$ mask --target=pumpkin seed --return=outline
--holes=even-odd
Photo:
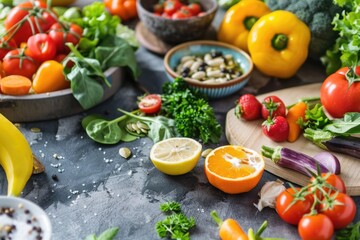
[[[123,147],[119,149],[119,155],[124,158],[127,159],[131,156],[132,153],[130,149],[126,147]]]
[[[142,122],[139,121],[136,123],[137,125],[140,129],[141,131],[141,129],[148,130],[150,129],[148,125]]]

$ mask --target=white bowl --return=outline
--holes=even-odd
[[[12,232],[16,234],[16,236],[13,240],[27,240],[36,239],[33,235],[40,234],[35,230],[41,228],[41,234],[42,240],[50,240],[51,238],[52,228],[50,220],[48,216],[43,209],[34,203],[30,201],[23,198],[16,197],[0,196],[0,227],[2,228],[0,232],[0,238],[3,231],[5,225],[15,225],[16,229]],[[14,211],[11,218],[4,212],[4,208],[9,208],[14,209]],[[31,232],[32,236],[30,238],[29,231],[34,227],[38,227]],[[25,222],[28,220],[32,221],[29,223]]]

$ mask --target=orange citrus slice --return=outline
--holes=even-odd
[[[226,193],[235,194],[249,191],[257,185],[261,178],[264,171],[265,165],[262,155],[261,155],[253,150],[239,146],[228,145],[216,148],[212,152],[208,154],[205,160],[205,173],[210,184]]]
[[[164,173],[171,175],[179,175],[184,174],[192,170],[196,165],[199,161],[202,149],[202,145],[198,142],[190,138],[171,138],[158,142],[154,144],[150,152],[150,158],[153,163],[157,169]]]

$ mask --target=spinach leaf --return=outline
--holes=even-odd
[[[342,119],[336,119],[332,121],[332,123],[325,126],[324,129],[325,130],[329,131],[336,134],[347,134],[351,135],[352,134],[359,134],[360,132],[360,113],[356,112],[348,112],[350,113],[346,113]]]
[[[104,144],[115,144],[119,142],[121,140],[122,132],[118,124],[119,118],[111,121],[109,121],[101,119],[95,119],[93,120],[87,125],[86,130],[88,136],[95,141]]]
[[[163,116],[149,117],[136,115],[125,111],[121,109],[117,110],[127,115],[131,119],[135,119],[140,120],[145,122],[149,125],[150,129],[148,133],[148,137],[152,139],[155,143],[162,140],[173,137],[179,136],[179,135],[176,130],[175,125],[175,121],[172,119],[167,118]]]
[[[95,234],[92,234],[86,237],[85,240],[113,240],[114,238],[117,234],[120,228],[114,227],[106,230],[97,237],[96,236]]]
[[[139,70],[133,48],[129,44],[126,40],[114,35],[109,35],[99,43],[99,44],[94,50],[94,56],[101,64],[101,69],[105,70],[111,67],[119,66],[122,67],[129,67],[132,71],[134,77],[137,78]]]

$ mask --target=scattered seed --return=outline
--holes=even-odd
[[[40,128],[34,127],[30,129],[31,132],[36,133],[40,133],[41,132]]]
[[[123,147],[119,149],[119,152],[120,156],[126,159],[128,159],[131,155],[132,153],[130,149],[126,147]]]
[[[209,148],[209,149],[204,150],[201,155],[201,156],[205,158],[213,149]]]

